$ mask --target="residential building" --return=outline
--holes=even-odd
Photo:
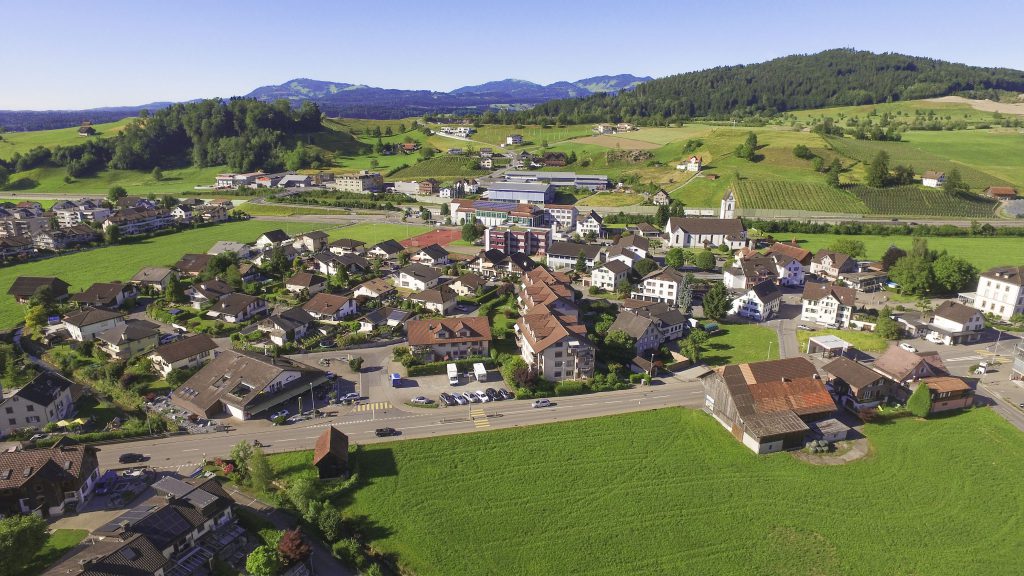
[[[276,229],[262,233],[255,242],[256,248],[262,251],[275,247],[280,246],[290,241],[290,237],[282,230]]]
[[[508,182],[500,181],[488,183],[486,195],[488,200],[520,202],[528,202],[534,204],[542,204],[554,202],[555,190],[554,185],[538,182]]]
[[[218,347],[211,337],[204,334],[197,334],[183,339],[159,346],[149,355],[155,369],[165,378],[172,370],[190,370],[198,368],[216,356]]]
[[[44,517],[64,515],[65,511],[85,504],[90,498],[100,475],[96,447],[76,444],[65,437],[49,448],[0,452],[0,511],[5,517],[37,512]]]
[[[212,316],[228,323],[240,323],[253,319],[267,312],[267,302],[259,297],[238,293],[231,293],[222,297],[207,311],[207,315]]]
[[[63,325],[73,339],[81,342],[92,341],[98,333],[105,331],[119,324],[123,324],[125,315],[123,312],[87,306],[66,314],[63,319]]]
[[[620,237],[618,241],[613,246],[627,250],[634,253],[641,259],[647,258],[650,254],[650,242],[648,238],[644,236],[636,234],[627,234]]]
[[[313,464],[317,469],[319,480],[348,476],[349,438],[334,426],[329,426],[318,438],[314,446]]]
[[[945,181],[945,176],[944,172],[928,170],[922,175],[922,185],[926,187],[937,188],[941,187]]]
[[[111,215],[111,210],[90,199],[84,199],[77,201],[64,201],[53,205],[52,210],[60,228],[67,228],[78,225],[96,222],[101,223]]]
[[[447,285],[441,285],[434,288],[430,288],[413,294],[409,296],[409,300],[424,307],[428,310],[445,316],[450,314],[457,307],[458,294]]]
[[[326,288],[327,281],[324,277],[306,272],[299,272],[284,281],[284,286],[286,290],[294,294],[298,294],[304,291],[308,294],[311,295],[321,292]]]
[[[702,156],[692,155],[689,158],[676,166],[678,170],[693,172],[699,172],[702,168]]]
[[[358,285],[353,292],[353,296],[357,298],[361,297],[371,299],[380,299],[392,295],[395,291],[395,287],[385,279],[379,278],[373,278]],[[414,273],[410,272],[410,276],[415,277]]]
[[[1005,266],[991,269],[981,274],[978,285],[973,306],[986,314],[991,314],[1003,320],[1008,320],[1015,315],[1024,314],[1024,266]]]
[[[298,250],[315,253],[324,249],[327,245],[328,236],[327,233],[320,231],[312,231],[297,235],[293,239],[293,247]]]
[[[252,248],[248,245],[240,242],[228,241],[218,241],[208,250],[207,254],[212,255],[217,255],[232,252],[241,259],[246,259],[251,256]]]
[[[774,261],[770,258],[758,255],[750,258],[742,258],[735,261],[734,265],[723,270],[723,282],[729,290],[746,290],[764,281],[774,281],[778,279],[777,268]]]
[[[733,300],[729,313],[738,316],[758,321],[765,321],[775,316],[778,312],[782,297],[782,293],[771,280],[765,280],[750,288],[745,292]]]
[[[36,248],[32,239],[24,236],[8,236],[6,237],[0,237],[0,261],[6,262],[15,261],[23,261],[33,256],[36,252]]]
[[[605,291],[612,292],[616,292],[620,286],[628,282],[628,277],[631,270],[630,266],[618,260],[612,260],[594,269],[591,274],[591,285]]]
[[[205,271],[209,263],[214,257],[209,254],[184,254],[180,260],[174,264],[173,268],[179,271],[181,274],[192,277],[198,277],[201,273]]]
[[[472,298],[484,291],[487,285],[487,280],[483,277],[474,273],[466,273],[447,284],[459,296]]]
[[[193,221],[200,221],[204,223],[217,223],[226,221],[230,219],[227,206],[216,204],[194,206],[192,215]]]
[[[118,211],[107,218],[102,225],[104,231],[116,225],[121,235],[126,236],[148,233],[168,228],[174,225],[174,219],[170,212],[164,209],[126,208]]]
[[[437,269],[421,264],[411,264],[399,270],[397,286],[401,288],[408,289],[415,291],[421,291],[432,288],[438,284],[442,275]]]
[[[351,297],[320,292],[312,297],[311,299],[302,305],[302,308],[315,319],[321,321],[339,321],[357,313],[356,300]]]
[[[360,255],[365,253],[365,243],[361,241],[348,238],[341,238],[329,244],[329,251],[334,254],[339,255],[355,254]]]
[[[550,228],[542,228],[511,226],[497,226],[487,228],[484,237],[484,251],[496,250],[506,254],[521,253],[528,255],[543,254],[547,253],[552,242],[552,232]]]
[[[616,130],[615,125],[602,123],[594,126],[592,130],[595,134],[600,135],[610,135],[615,134]]]
[[[858,292],[874,292],[882,289],[888,280],[887,272],[878,270],[866,270],[861,272],[847,273],[841,273],[836,280]]]
[[[909,352],[892,343],[887,350],[875,359],[872,367],[877,372],[887,377],[894,382],[904,386],[922,378],[947,375],[948,373],[942,360],[936,352]]]
[[[258,323],[258,330],[266,334],[272,343],[279,347],[291,342],[296,342],[306,337],[314,323],[314,318],[302,307],[294,307],[283,312],[269,316]]]
[[[138,291],[136,285],[117,282],[110,283],[94,283],[89,288],[71,296],[71,301],[87,306],[114,308],[122,306],[125,302],[138,296]]]
[[[18,430],[39,429],[52,422],[57,422],[72,415],[74,411],[74,406],[71,391],[73,383],[56,372],[45,371],[39,373],[30,381],[20,388],[6,391],[0,390],[0,436],[6,436]]]
[[[714,247],[725,245],[734,250],[747,246],[746,231],[740,219],[691,218],[685,217],[671,217],[666,225],[665,230],[668,246],[687,248],[699,248]]]
[[[671,198],[668,193],[664,190],[660,190],[651,197],[651,201],[654,205],[659,206],[668,206],[671,202]]]
[[[587,272],[602,264],[601,257],[604,251],[604,246],[593,244],[582,244],[564,241],[556,241],[549,246],[546,252],[546,262],[548,267],[553,270],[569,270],[574,269],[580,256],[583,255]]]
[[[335,177],[334,181],[328,184],[329,187],[345,192],[367,193],[374,192],[379,192],[383,190],[383,178],[380,173],[363,170],[355,174],[343,174]]]
[[[822,371],[826,380],[826,385],[842,405],[856,413],[863,410],[872,410],[896,395],[895,383],[884,375],[859,362],[846,357],[840,356],[823,366]]]
[[[654,271],[645,276],[632,294],[632,298],[649,301],[664,302],[678,307],[687,285],[686,274],[670,267],[666,267]]]
[[[373,246],[367,253],[367,257],[374,257],[383,259],[388,261],[397,259],[398,257],[405,249],[399,242],[393,239],[387,239]]]
[[[478,256],[468,263],[468,269],[486,278],[495,279],[510,277],[518,278],[537,267],[536,263],[525,254],[521,253],[507,254],[497,249],[481,251]]]
[[[522,135],[518,134],[513,134],[506,137],[506,145],[523,145],[523,139]]]
[[[415,314],[409,311],[393,308],[387,306],[383,306],[370,311],[358,320],[360,324],[359,332],[370,332],[378,328],[399,328],[399,332],[404,331],[405,325],[409,320],[415,318]]]
[[[560,272],[552,272],[542,267],[538,267],[522,276],[522,283],[518,286],[517,299],[521,314],[529,313],[534,307],[543,306],[552,313],[570,318],[574,321],[579,321],[579,311],[576,303],[578,295],[572,286],[570,276]]]
[[[145,320],[129,320],[123,323],[98,333],[96,337],[97,345],[112,358],[124,360],[148,351],[158,345],[160,336],[159,325]]]
[[[766,254],[773,255],[777,254],[787,256],[799,262],[803,268],[805,274],[809,272],[809,268],[813,258],[813,254],[808,250],[799,247],[794,244],[779,242],[775,242],[767,249]]]
[[[410,260],[413,262],[433,267],[446,266],[450,265],[451,261],[449,257],[449,252],[439,245],[435,243],[427,246],[421,249],[411,256]]]
[[[585,236],[591,234],[598,238],[604,237],[605,233],[605,229],[603,225],[603,218],[593,210],[583,218],[578,218],[576,222],[576,232],[581,236]]]
[[[165,267],[145,267],[133,276],[130,282],[135,285],[145,288],[148,288],[156,292],[163,292],[166,288],[170,280],[174,273],[172,269]]]
[[[985,328],[984,316],[979,310],[954,301],[945,301],[933,310],[933,318],[928,327],[930,331],[929,339],[948,345],[972,343],[980,340],[982,333]]]
[[[816,253],[812,259],[809,272],[822,277],[834,280],[838,278],[841,274],[856,273],[858,270],[857,262],[847,254],[821,249]]]
[[[665,341],[656,319],[649,315],[640,314],[638,310],[632,311],[620,311],[609,328],[609,333],[615,331],[622,331],[636,340],[635,346],[637,355],[643,356],[656,349]]]
[[[33,296],[41,290],[46,290],[54,300],[58,302],[67,300],[69,296],[68,292],[69,284],[59,278],[51,277],[18,276],[12,284],[7,293],[13,296],[19,304],[25,304],[29,302]]]
[[[548,226],[557,225],[558,230],[567,231],[571,231],[575,228],[579,213],[575,205],[546,204],[543,206],[544,220],[544,224]]]
[[[229,285],[219,280],[208,280],[198,282],[187,289],[185,293],[189,298],[193,308],[198,309],[214,304],[226,295],[234,292],[234,289]]]
[[[966,381],[960,378],[952,376],[939,376],[937,377],[927,377],[910,384],[910,390],[914,391],[919,386],[924,385],[928,387],[932,402],[929,413],[932,414],[969,408],[974,405],[975,392]]]
[[[323,252],[315,254],[313,258],[316,263],[318,271],[322,274],[333,277],[343,268],[350,274],[363,274],[372,270],[372,265],[368,259],[360,255],[350,253],[339,255],[328,252]]]
[[[171,402],[177,406],[206,418],[215,417],[225,412],[232,418],[246,420],[264,412],[327,382],[327,373],[286,357],[276,357],[225,350],[170,394]]]
[[[461,317],[457,318],[439,318],[408,321],[406,326],[408,345],[413,353],[429,361],[440,361],[488,355],[492,336],[489,322],[486,317]]]
[[[1017,195],[1017,191],[1015,188],[1007,186],[990,186],[985,190],[985,194],[990,197],[1001,200],[1010,200],[1015,199]]]
[[[83,224],[55,230],[43,231],[34,235],[32,239],[35,247],[39,250],[58,251],[65,250],[101,240],[102,236],[98,231],[87,225]]]
[[[126,535],[122,538],[88,539],[84,545],[74,548],[70,556],[64,556],[60,562],[49,567],[41,576],[109,576],[127,574],[135,576],[164,576],[175,565],[166,557],[146,538],[140,535]]]
[[[685,312],[662,302],[649,302],[627,299],[620,308],[620,310],[636,314],[653,319],[661,334],[661,342],[676,340],[684,336],[689,326]]]
[[[541,304],[533,307],[518,319],[515,326],[516,341],[525,362],[538,377],[553,381],[589,379],[594,376],[595,358],[595,347],[588,337],[586,327],[573,316],[562,315],[545,305]]]
[[[853,289],[829,283],[806,282],[801,299],[802,307],[800,319],[804,321],[814,322],[820,324],[845,328],[849,326],[856,303],[856,293]]]

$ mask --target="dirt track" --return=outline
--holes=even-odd
[[[958,96],[945,96],[945,97],[926,99],[930,102],[966,104],[977,110],[989,112],[996,112],[1020,115],[1024,115],[1024,103],[1004,103],[996,102],[987,99],[983,100],[973,100]]]

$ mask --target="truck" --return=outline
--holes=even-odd
[[[475,379],[479,382],[487,382],[487,371],[483,363],[474,363],[473,368]]]
[[[458,371],[456,364],[452,363],[447,363],[447,371],[449,383],[450,385],[455,386],[459,384],[459,380]]]

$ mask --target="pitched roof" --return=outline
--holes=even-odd
[[[557,315],[545,305],[537,305],[517,320],[522,335],[528,342],[530,346],[535,352],[540,353],[556,343],[568,338],[590,345],[585,326],[565,316]]]
[[[1012,197],[1016,195],[1016,189],[1012,187],[1004,186],[990,186],[986,191],[990,196],[999,197]]]
[[[811,378],[818,373],[815,367],[810,361],[802,357],[724,366],[721,372],[727,382],[737,382],[750,383],[780,381],[784,378],[791,380]]]
[[[563,257],[568,258],[577,258],[582,252],[587,260],[593,260],[597,258],[603,249],[603,246],[596,244],[583,244],[564,241],[555,241],[547,248],[545,253],[549,256]]]
[[[435,288],[431,288],[412,294],[409,298],[412,300],[433,304],[438,304],[443,305],[444,303],[456,301],[458,297],[457,293],[447,285],[442,285]]]
[[[643,277],[643,281],[650,280],[654,280],[669,281],[677,283],[681,283],[686,281],[686,274],[674,268],[668,267],[663,267],[663,268],[653,271]]]
[[[441,272],[434,268],[422,264],[414,263],[400,269],[400,273],[405,274],[423,282],[428,282],[433,281],[441,277]]]
[[[871,384],[884,377],[865,365],[845,357],[840,356],[823,366],[822,370],[833,377],[843,382],[856,391]]]
[[[466,273],[453,280],[452,283],[458,282],[463,285],[474,290],[484,286],[487,282],[487,280],[480,276],[474,273]]]
[[[981,274],[981,277],[990,279],[1019,286],[1024,286],[1024,266],[1005,266],[993,268]]]
[[[44,277],[18,276],[12,284],[7,293],[22,298],[29,298],[35,294],[37,290],[45,286],[51,288],[51,293],[55,296],[66,294],[70,285],[66,282],[56,277]]]
[[[165,267],[146,267],[142,269],[132,277],[131,281],[145,283],[155,282],[159,283],[163,281],[166,277],[172,273],[172,269]]]
[[[94,455],[97,449],[91,446],[74,444],[68,441],[62,441],[49,448],[0,452],[0,489],[16,489],[36,477],[44,477],[56,482],[67,480],[79,483],[91,474],[96,467],[95,460],[88,456]]]
[[[363,288],[378,294],[382,294],[390,292],[395,289],[388,281],[382,278],[373,278],[356,286],[355,290]]]
[[[613,260],[606,262],[598,268],[605,268],[614,274],[618,275],[619,274],[628,273],[631,269],[631,267],[620,260]]]
[[[260,326],[265,329],[270,326],[279,331],[286,332],[294,330],[302,326],[306,326],[314,322],[314,318],[302,307],[294,307],[278,314],[273,315],[260,322]]]
[[[286,371],[296,371],[300,376],[287,383],[286,389],[291,389],[312,381],[320,380],[324,372],[287,357],[270,357],[231,350],[225,350],[171,393],[171,400],[207,411],[223,400],[242,407],[252,404],[271,402],[278,391],[268,392],[267,387],[274,382]]]
[[[348,460],[349,438],[335,427],[331,426],[317,438],[314,448],[313,464],[316,465],[328,455],[333,454],[344,461]]]
[[[633,247],[645,251],[650,251],[650,240],[646,237],[640,234],[630,234],[628,235],[622,236],[616,244],[617,245],[625,247]]]
[[[419,250],[417,254],[422,254],[436,260],[445,258],[449,256],[449,252],[439,245],[435,243],[427,246]]]
[[[766,304],[768,303],[782,298],[782,293],[772,280],[765,280],[755,285],[750,289],[758,298],[761,302]]]
[[[128,290],[135,290],[128,285],[118,282],[110,283],[94,283],[87,289],[72,296],[72,301],[86,304],[90,304],[98,306],[112,306],[117,304],[117,297]]]
[[[262,299],[247,294],[237,293],[231,293],[221,297],[210,309],[210,311],[230,315],[236,315],[244,311],[250,305]]]
[[[742,235],[746,231],[740,219],[697,218],[681,217],[670,217],[668,223],[668,230],[673,231],[680,229],[690,234],[703,235],[715,235],[738,236]]]
[[[410,320],[406,326],[409,346],[421,346],[445,343],[453,343],[491,341],[491,328],[487,317],[461,317],[459,318],[439,318],[419,320]],[[467,331],[467,336],[457,336],[458,332],[463,330]]]
[[[286,285],[294,285],[308,288],[314,286],[326,284],[326,279],[321,276],[306,272],[298,272],[283,282]]]
[[[73,383],[56,372],[45,371],[40,373],[19,390],[11,392],[10,397],[16,396],[42,406],[48,406],[61,396],[64,391],[72,389]],[[6,401],[5,398],[0,404]]]
[[[844,306],[855,306],[856,302],[856,291],[851,288],[839,286],[831,283],[824,283],[806,282],[802,295],[803,299],[816,302],[831,295]]]
[[[279,229],[275,229],[273,230],[267,231],[261,234],[260,237],[265,238],[269,241],[275,243],[279,243],[287,241],[290,237],[283,230]]]
[[[936,352],[913,353],[903,349],[892,343],[887,350],[875,359],[873,366],[876,370],[900,382],[910,377],[916,368],[923,363],[928,364],[933,372],[946,373],[945,366]]]
[[[923,378],[922,380],[928,387],[932,391],[937,393],[956,392],[970,390],[970,386],[961,378],[950,376],[933,377]]]
[[[951,320],[960,324],[964,324],[968,322],[977,315],[982,314],[979,310],[965,305],[955,301],[945,301],[936,308],[933,313],[936,318],[942,318]]]
[[[944,172],[938,171],[928,170],[923,174],[922,179],[940,179],[944,177]]]
[[[97,334],[95,338],[112,345],[118,345],[137,341],[159,335],[159,325],[143,320],[129,320],[124,323],[115,326]]]
[[[755,410],[761,413],[770,413],[790,410],[799,416],[803,416],[836,411],[836,406],[831,396],[819,378],[810,377],[777,380],[747,384],[753,397]]]
[[[340,238],[330,243],[331,247],[345,248],[350,249],[354,249],[365,246],[365,242],[349,238]]]
[[[654,319],[631,312],[624,311],[619,313],[612,324],[609,328],[609,332],[614,331],[621,331],[636,339],[641,338],[654,323]]]
[[[71,556],[67,557],[61,562],[48,568],[41,576],[149,576],[168,567],[171,561],[163,556],[162,552],[145,536],[134,534],[123,538],[108,538],[94,540],[92,544],[78,550]]]
[[[378,243],[372,247],[372,250],[379,250],[384,252],[389,255],[392,255],[400,253],[404,251],[404,247],[397,241],[393,239],[388,239]]]
[[[207,254],[185,254],[173,267],[182,272],[193,274],[197,274],[205,270],[213,255]]]
[[[202,334],[197,334],[186,338],[157,347],[150,356],[158,356],[168,363],[172,363],[189,358],[204,352],[215,350],[219,347],[208,335]]]
[[[64,322],[73,326],[82,327],[88,326],[108,320],[126,316],[123,312],[87,306],[78,310],[69,313],[64,316]]]
[[[303,309],[312,314],[323,316],[327,315],[333,316],[351,300],[346,296],[332,294],[324,292],[321,292],[316,294],[308,301],[302,305]]]
[[[826,249],[821,249],[812,257],[812,262],[817,263],[821,263],[827,256],[832,262],[832,266],[839,269],[845,266],[850,259],[849,255],[840,252],[830,251]]]

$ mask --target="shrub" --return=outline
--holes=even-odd
[[[562,381],[555,385],[555,396],[564,396],[580,394],[584,392],[585,384],[580,381]]]
[[[930,390],[924,382],[920,382],[907,402],[907,409],[915,416],[921,418],[925,418],[929,415],[932,405]]]
[[[362,570],[367,563],[362,551],[360,543],[353,538],[339,540],[332,545],[332,554],[342,562],[348,566]]]

